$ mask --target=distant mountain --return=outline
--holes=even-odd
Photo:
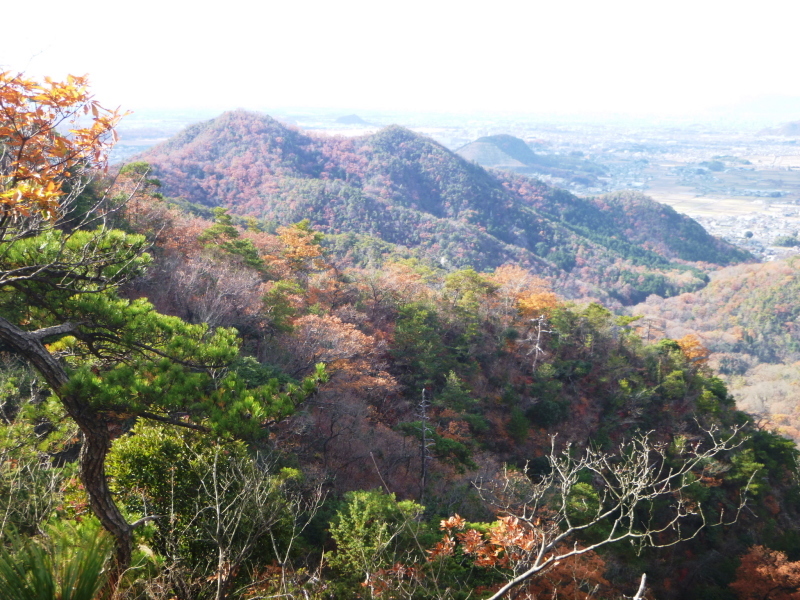
[[[352,125],[365,125],[369,124],[356,114],[352,114],[343,116],[336,119],[337,124],[338,123]]]
[[[625,303],[637,302],[652,293],[670,295],[703,287],[706,279],[696,263],[730,264],[748,259],[750,255],[708,235],[696,222],[636,193],[586,200],[518,175],[491,173],[428,138],[395,125],[361,138],[316,137],[288,127],[265,115],[235,111],[192,127],[141,156],[152,164],[166,195],[209,206],[228,206],[233,212],[283,224],[309,218],[316,228],[328,234],[355,234],[406,247],[417,255],[448,267],[492,268],[513,261],[553,279],[568,294],[600,293],[598,287]],[[512,141],[504,147],[520,156]]]
[[[776,128],[768,128],[759,132],[760,135],[772,135],[788,137],[800,137],[800,121],[795,121],[782,124]]]
[[[519,167],[530,166],[536,163],[537,157],[528,145],[522,140],[510,135],[499,135],[482,137],[460,148],[456,152],[463,157],[486,167],[504,167],[508,166]]]
[[[605,168],[579,156],[568,156],[549,154],[536,154],[524,140],[507,134],[482,137],[456,150],[459,155],[484,167],[529,174],[535,173],[551,175],[579,182],[583,185],[597,185],[597,177],[607,174]]]
[[[500,149],[497,145],[490,143],[475,141],[457,150],[457,153],[464,158],[477,163],[484,167],[495,168],[518,168],[527,166],[526,164],[514,158]]]

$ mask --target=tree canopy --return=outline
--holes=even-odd
[[[147,300],[120,297],[120,286],[141,275],[150,261],[145,237],[112,229],[109,218],[119,207],[103,197],[86,207],[78,228],[65,228],[63,217],[80,194],[68,194],[66,189],[83,190],[88,177],[102,167],[118,113],[104,110],[86,91],[87,79],[70,77],[64,82],[37,83],[4,72],[0,77],[0,181],[3,212],[0,222],[0,338],[5,350],[23,357],[36,369],[82,432],[80,475],[95,515],[116,540],[118,573],[129,564],[134,525],[127,522],[115,504],[105,476],[105,460],[113,439],[135,419],[143,418],[224,435],[263,435],[267,424],[291,413],[296,403],[312,391],[323,370],[298,385],[280,386],[276,379],[252,388],[229,367],[239,353],[239,342],[236,330],[189,324],[179,318],[159,314]],[[83,114],[91,120],[88,127],[79,126]]]

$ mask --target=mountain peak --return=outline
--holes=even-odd
[[[412,141],[434,141],[405,127],[395,124],[393,124],[381,129],[370,137],[375,140],[383,141],[391,143],[400,143]]]
[[[292,223],[308,217],[315,228],[327,234],[354,232],[410,248],[419,255],[449,266],[488,269],[510,261],[549,275],[581,269],[580,278],[610,290],[625,287],[617,296],[623,302],[639,301],[651,293],[669,295],[702,287],[706,280],[671,262],[676,259],[727,264],[747,258],[724,243],[713,239],[687,217],[685,222],[651,202],[635,198],[611,198],[599,204],[524,178],[489,172],[425,136],[396,124],[359,138],[314,137],[286,127],[270,117],[245,111],[232,111],[196,127],[143,155],[163,184],[164,194],[280,223]],[[505,147],[519,156],[525,142],[512,136],[490,136],[479,144]],[[628,230],[642,234],[631,240]]]
[[[348,115],[342,116],[336,119],[336,122],[341,124],[356,125],[365,125],[369,124],[366,121],[356,114],[352,114]]]
[[[485,166],[501,168],[506,167],[517,168],[533,165],[536,161],[536,156],[530,148],[522,139],[506,134],[500,134],[491,136],[484,136],[460,148],[456,152],[464,158]]]

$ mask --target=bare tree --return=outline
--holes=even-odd
[[[548,353],[543,349],[544,339],[546,335],[554,333],[551,329],[547,329],[548,323],[545,315],[541,315],[531,320],[531,329],[527,336],[519,342],[529,347],[527,354],[533,356],[532,368],[535,372],[540,359]]]
[[[229,597],[232,585],[239,570],[261,543],[268,539],[282,572],[281,586],[284,590],[287,586],[285,572],[290,566],[290,556],[294,544],[320,506],[323,499],[321,487],[317,485],[306,498],[300,490],[291,490],[293,473],[275,472],[274,466],[268,458],[242,456],[233,458],[226,456],[224,447],[216,446],[211,462],[202,464],[200,476],[201,485],[195,507],[196,515],[189,527],[198,526],[216,549],[215,584],[215,600],[224,600]],[[275,531],[279,524],[287,529],[286,536],[277,536]]]
[[[719,466],[717,457],[738,447],[745,440],[738,429],[725,434],[710,428],[691,442],[679,436],[670,443],[656,441],[653,433],[642,434],[621,445],[616,455],[591,447],[581,452],[569,445],[559,450],[553,437],[549,457],[551,472],[541,476],[522,471],[504,470],[500,476],[473,483],[481,496],[499,515],[489,532],[468,527],[466,520],[457,514],[441,522],[444,537],[430,549],[420,542],[405,554],[406,561],[394,561],[390,567],[368,571],[366,583],[375,597],[398,598],[430,597],[439,600],[451,600],[456,592],[474,592],[472,581],[452,577],[450,560],[462,561],[462,567],[492,569],[505,580],[487,600],[540,597],[541,589],[567,582],[585,598],[592,597],[608,584],[596,570],[603,565],[595,551],[610,545],[626,541],[638,547],[666,547],[695,538],[704,527],[734,523],[744,505],[744,496],[732,514],[721,513],[711,522],[691,491],[696,482]],[[643,574],[633,600],[641,600],[646,590],[646,578]],[[559,589],[558,597],[572,597],[566,589]]]
[[[723,524],[727,517],[722,513],[717,521],[708,523],[703,507],[689,495],[689,488],[702,474],[715,456],[733,449],[743,442],[738,430],[725,436],[713,429],[705,432],[708,441],[689,444],[680,439],[670,444],[655,442],[652,434],[643,434],[622,445],[615,456],[591,447],[576,458],[570,445],[558,452],[553,438],[550,456],[551,472],[534,480],[525,473],[506,472],[497,480],[475,483],[483,499],[504,515],[504,530],[495,532],[493,539],[501,542],[506,553],[513,558],[506,567],[511,570],[507,582],[488,600],[499,600],[512,589],[556,563],[625,540],[640,546],[663,547],[694,538],[704,526]],[[576,538],[592,529],[597,536],[600,525],[604,526],[598,540],[580,546]],[[728,517],[727,522],[734,522],[744,504],[743,499],[736,513]],[[665,502],[669,507],[655,510],[655,501]],[[585,483],[589,475],[592,484]]]
[[[279,569],[279,575],[271,581],[257,579],[236,591],[236,597],[248,590],[256,590],[266,583],[273,584],[275,593],[267,597],[292,597],[291,592],[303,586],[303,569],[298,569],[292,564],[291,555],[297,541],[316,515],[323,503],[325,495],[320,484],[316,484],[308,493],[303,493],[299,490],[285,492],[286,507],[284,512],[288,519],[283,536],[279,539],[274,527],[267,532]],[[321,583],[321,576],[319,572],[314,576],[306,577],[306,583]],[[321,571],[324,561],[323,557],[317,570]],[[249,596],[254,600],[262,596]]]
[[[428,413],[430,406],[430,402],[426,397],[425,390],[423,387],[420,402],[417,406],[417,415],[420,420],[420,459],[421,465],[420,488],[420,503],[424,502],[428,471],[428,467],[431,457],[431,453],[430,449],[433,443],[429,436],[432,430],[429,424],[430,420]]]

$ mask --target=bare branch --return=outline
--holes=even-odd
[[[646,589],[646,573],[643,573],[641,579],[640,585],[635,595],[631,600],[642,600],[644,597],[644,593]]]
[[[500,480],[474,484],[483,499],[507,515],[508,523],[518,531],[525,542],[513,542],[512,577],[488,600],[499,600],[510,590],[557,562],[592,552],[604,546],[627,540],[640,546],[665,547],[694,538],[705,526],[725,524],[721,515],[718,522],[708,523],[700,504],[685,494],[714,456],[738,447],[743,441],[738,429],[722,437],[715,428],[705,432],[710,440],[704,450],[699,443],[668,450],[665,444],[652,442],[652,432],[635,438],[620,447],[618,454],[613,456],[594,448],[588,448],[576,459],[568,446],[559,453],[552,438],[550,458],[551,472],[532,482],[525,474],[505,472]],[[611,525],[601,539],[585,547],[566,542],[600,523]],[[651,505],[658,499],[671,500],[671,516],[656,521]],[[592,474],[594,483],[590,488],[577,486],[586,472]],[[744,506],[744,498],[734,516],[734,521]],[[642,507],[648,515],[642,518]]]
[[[161,515],[150,515],[137,520],[130,525],[131,529],[135,529],[142,525],[146,523],[164,517]]]

